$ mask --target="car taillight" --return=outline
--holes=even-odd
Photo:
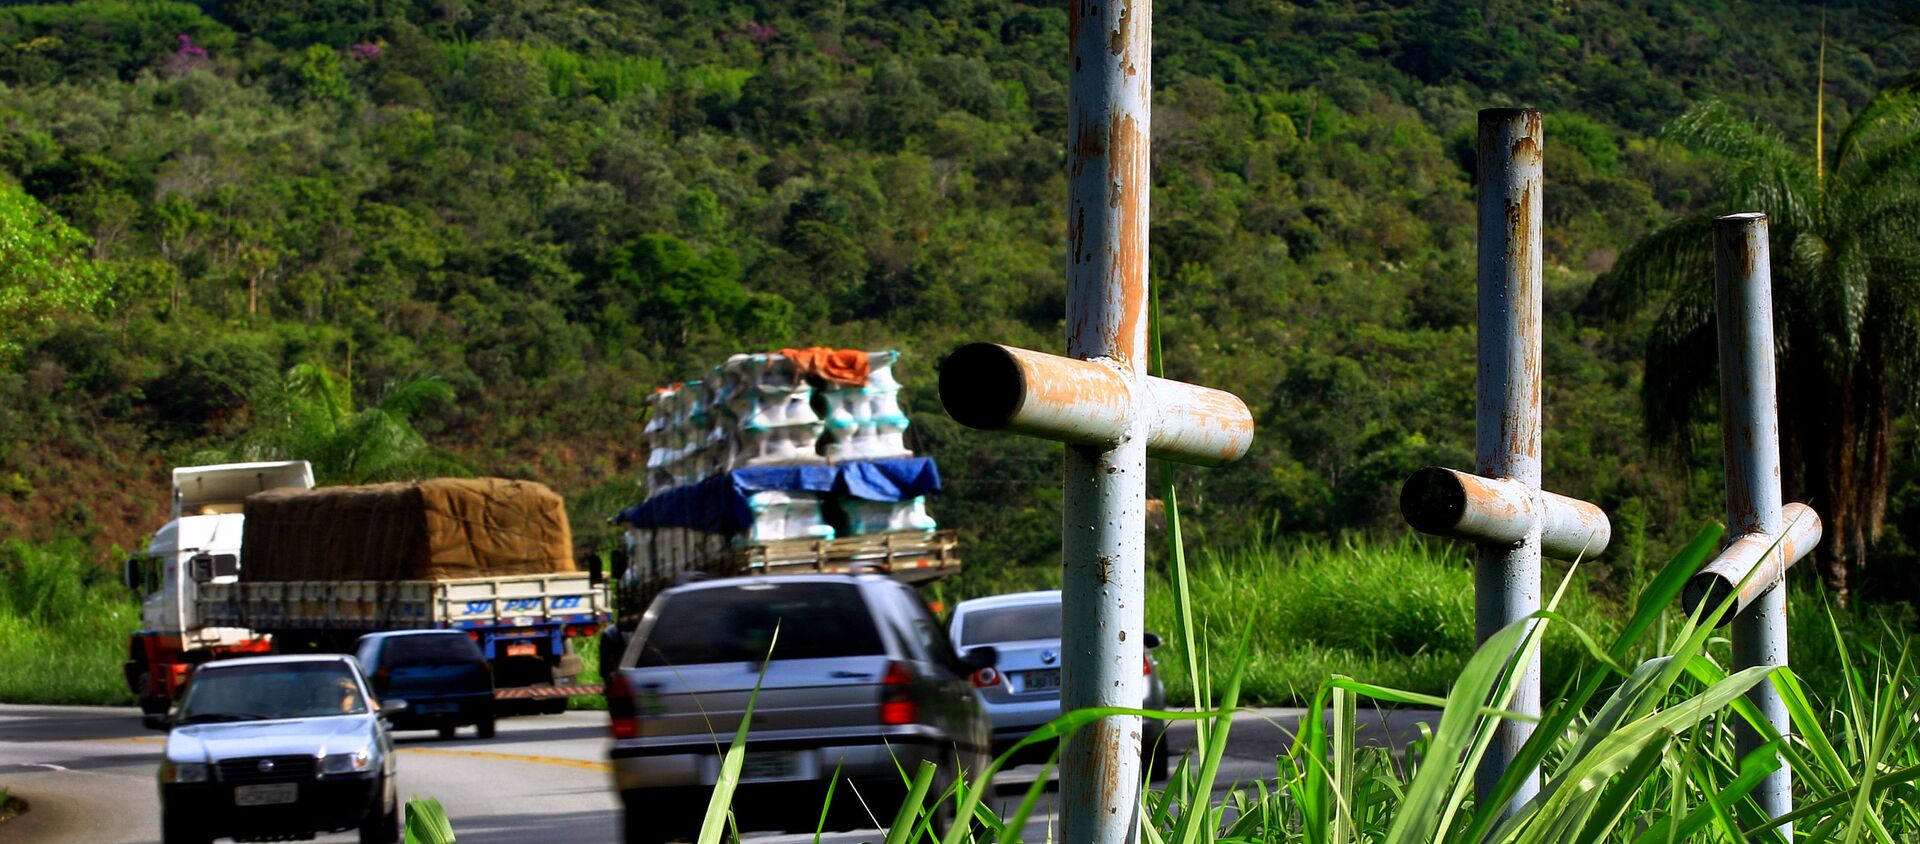
[[[373,684],[376,695],[384,695],[389,688],[391,675],[391,665],[382,665],[375,673],[373,677]]]
[[[972,685],[976,688],[984,688],[999,685],[1002,679],[1000,673],[993,667],[978,669],[972,676]]]
[[[882,680],[880,711],[880,724],[885,725],[908,725],[918,722],[917,704],[912,695],[913,675],[905,663],[896,661],[889,663]]]
[[[632,687],[624,675],[616,673],[606,682],[603,690],[610,718],[610,729],[612,737],[617,741],[639,737],[640,725],[635,709]]]
[[[1153,671],[1153,666],[1150,657],[1143,655],[1143,676],[1150,676]]]

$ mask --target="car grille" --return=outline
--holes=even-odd
[[[248,757],[221,761],[218,766],[220,780],[229,783],[244,783],[279,782],[312,779],[316,773],[318,760],[315,756],[288,755],[282,756]],[[261,762],[272,762],[270,770],[261,770]]]

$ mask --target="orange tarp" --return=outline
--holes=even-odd
[[[793,362],[803,376],[815,376],[832,383],[853,386],[866,386],[870,371],[868,353],[863,350],[811,347],[803,349],[783,348],[779,353]]]

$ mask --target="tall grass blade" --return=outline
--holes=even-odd
[[[927,793],[938,770],[932,761],[922,760],[909,786],[907,796],[898,809],[889,828],[885,844],[905,844],[911,839],[923,811]],[[967,824],[961,823],[955,826],[963,829]]]
[[[405,811],[404,844],[455,844],[455,834],[443,806],[436,798],[422,798],[414,797],[407,802]]]
[[[733,796],[739,784],[749,730],[758,694],[779,637],[780,627],[777,622],[768,644],[768,658],[762,664],[734,737],[724,755],[696,844],[719,844],[728,823]]]

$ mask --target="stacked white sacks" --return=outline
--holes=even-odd
[[[917,496],[909,500],[894,502],[869,501],[847,497],[839,502],[846,515],[849,535],[864,535],[905,531],[934,531],[938,525],[926,512],[924,496]]]
[[[890,370],[899,355],[893,351],[869,353],[869,377],[865,386],[857,387],[836,386],[821,392],[827,409],[826,418],[827,439],[823,451],[830,462],[900,458],[913,456],[904,443],[904,433],[909,423],[900,406],[898,396],[900,386]]]
[[[729,453],[727,470],[750,466],[789,465],[821,462],[818,444],[825,425],[813,407],[813,388],[800,374],[792,361],[779,354],[734,355],[716,371],[725,385],[720,406],[732,421],[727,432]]]
[[[764,491],[751,494],[748,499],[754,520],[747,532],[739,538],[740,544],[754,544],[771,541],[793,539],[831,540],[836,536],[835,528],[823,521],[821,494],[801,491]]]
[[[649,498],[742,468],[890,459],[913,456],[903,441],[908,421],[899,404],[900,387],[892,371],[898,352],[869,352],[869,375],[865,386],[830,385],[816,390],[791,359],[777,353],[733,355],[703,380],[660,389],[649,399],[652,414],[643,432],[649,448],[646,479]],[[837,533],[822,511],[831,496],[808,492],[761,492],[748,497],[754,520],[743,533],[730,537],[734,545],[785,539],[833,539]],[[936,529],[923,501],[873,502],[842,496],[835,497],[851,535]],[[635,531],[630,540],[636,566],[651,554],[679,560],[712,544],[717,552],[730,538],[682,528]]]

